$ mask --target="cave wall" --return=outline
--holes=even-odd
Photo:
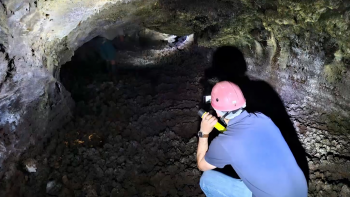
[[[60,66],[70,60],[76,49],[97,35],[101,35],[110,39],[132,29],[137,18],[130,17],[140,6],[153,2],[149,1],[132,3],[132,1],[67,1],[6,0],[1,1],[0,12],[0,55],[1,60],[0,70],[0,167],[5,169],[15,164],[11,161],[16,161],[21,152],[31,145],[37,146],[38,151],[50,134],[71,119],[74,103],[66,89],[59,81]],[[0,175],[11,176],[1,169]],[[1,163],[7,158],[11,158],[2,167]]]
[[[0,78],[0,135],[0,162],[10,155],[14,158],[31,144],[40,147],[41,142],[53,131],[71,118],[73,104],[70,95],[58,80],[60,66],[70,60],[77,48],[97,35],[102,35],[110,38],[123,34],[137,24],[160,32],[178,35],[188,35],[194,32],[197,44],[206,47],[212,47],[231,44],[241,48],[247,59],[250,75],[266,80],[274,86],[283,98],[296,125],[300,130],[307,129],[349,137],[348,130],[350,126],[348,119],[350,92],[346,90],[350,83],[349,65],[350,55],[349,36],[350,3],[346,0],[286,1],[224,0],[220,1],[210,0],[197,1],[171,0],[118,1],[114,0],[92,1],[40,1],[2,0],[0,8],[0,41],[1,45]]]
[[[224,45],[235,45],[242,49],[246,57],[249,68],[249,74],[258,78],[266,80],[274,86],[280,94],[287,105],[305,106],[299,113],[312,114],[315,109],[321,114],[311,121],[323,123],[324,128],[337,132],[346,133],[350,125],[347,120],[349,116],[349,104],[350,92],[346,90],[350,82],[349,64],[350,56],[349,39],[350,3],[346,1],[266,1],[238,1],[233,0],[219,1],[206,1],[196,2],[161,0],[159,3],[143,9],[141,13],[149,14],[156,13],[151,17],[147,19],[145,25],[163,32],[176,31],[180,34],[186,34],[190,32],[195,32],[197,36],[197,41],[200,46],[213,47]]]

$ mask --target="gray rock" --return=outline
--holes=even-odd
[[[318,143],[321,139],[321,137],[320,136],[316,136],[316,140]]]
[[[110,197],[119,197],[119,193],[117,189],[115,187],[111,192],[111,193]]]
[[[349,197],[350,195],[350,190],[348,186],[347,185],[343,185],[342,189],[341,187],[340,197]]]
[[[107,143],[104,145],[104,149],[112,149],[114,147],[110,144]]]
[[[125,157],[123,155],[121,156],[118,158],[117,157],[117,162],[118,164],[122,164],[125,160]]]
[[[321,142],[324,144],[328,146],[332,144],[331,143],[329,139],[325,139]]]
[[[98,178],[102,178],[104,175],[104,174],[103,170],[100,168],[101,167],[95,164],[94,166],[96,175]]]
[[[51,181],[49,181],[46,185],[46,193],[50,195],[57,196],[59,195],[62,188],[62,184],[57,181],[53,180]]]
[[[327,184],[326,183],[323,187],[323,188],[325,191],[329,191],[333,189],[332,188],[331,185]]]
[[[59,195],[59,197],[74,197],[74,192],[73,191],[69,189],[64,187]]]
[[[337,192],[333,191],[330,192],[330,197],[338,197]]]
[[[108,168],[105,172],[106,175],[108,176],[112,176],[114,172],[114,169],[112,168]]]
[[[328,161],[332,162],[333,160],[333,155],[328,155],[327,158]]]

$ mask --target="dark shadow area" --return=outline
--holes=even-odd
[[[221,46],[214,52],[212,62],[212,67],[207,69],[205,72],[205,78],[201,82],[204,87],[203,95],[209,95],[214,84],[211,80],[223,81],[225,80],[230,81],[238,85],[241,89],[246,99],[247,103],[246,110],[251,113],[256,112],[260,112],[271,118],[271,119],[280,130],[283,136],[294,156],[299,166],[303,172],[308,182],[309,180],[309,169],[306,157],[306,152],[298,138],[297,133],[281,99],[277,92],[265,81],[257,80],[252,80],[246,75],[247,67],[243,54],[238,48],[231,46]],[[220,171],[231,176],[236,177],[236,175],[231,166],[227,166]],[[210,104],[203,106],[206,110],[210,110]],[[215,135],[211,135],[211,139],[215,137]],[[218,135],[218,131],[214,134]]]
[[[43,154],[35,155],[35,159],[41,163],[45,160],[46,164],[39,167],[37,173],[17,175],[21,177],[28,176],[26,183],[21,183],[18,190],[22,195],[17,196],[127,196],[203,196],[199,183],[200,173],[197,169],[194,155],[197,145],[196,136],[199,120],[197,113],[202,91],[198,79],[199,73],[203,73],[205,57],[199,52],[191,49],[177,50],[163,57],[159,64],[144,67],[121,64],[117,54],[118,70],[113,81],[105,60],[101,56],[92,43],[87,43],[77,50],[71,62],[62,66],[60,75],[62,83],[71,94],[76,103],[75,113],[73,119],[54,134],[43,148]],[[120,41],[125,45],[123,49],[118,43],[115,50],[135,51],[132,43],[139,44],[141,50],[151,46],[148,41],[142,40],[129,41],[125,38]],[[181,37],[174,39],[181,42]]]
[[[184,42],[187,36],[175,37],[173,41],[161,40],[153,38],[152,35],[148,35],[141,30],[132,32],[132,33],[119,36],[111,40],[99,36],[94,38],[77,49],[74,53],[74,55],[70,61],[63,65],[60,70],[60,80],[67,90],[72,93],[73,99],[77,102],[90,99],[90,98],[95,96],[86,91],[83,90],[93,83],[102,83],[108,81],[118,82],[117,78],[131,72],[135,72],[135,77],[139,77],[139,72],[141,76],[146,76],[145,74],[152,70],[162,70],[161,67],[169,64],[173,64],[173,60],[170,54],[168,58],[169,59],[158,57],[159,61],[157,62],[152,55],[152,50],[160,50],[169,49],[178,45]],[[157,80],[156,77],[153,77],[152,84]],[[154,58],[147,63],[147,58]],[[131,61],[136,58],[139,61]]]
[[[200,101],[201,90],[195,85],[191,85],[195,82],[199,71],[203,71],[204,67],[196,62],[203,60],[202,54],[193,50],[177,50],[172,54],[165,56],[155,64],[146,66],[132,65],[127,61],[121,61],[119,55],[124,55],[125,52],[136,52],[129,54],[137,56],[149,49],[168,49],[186,40],[186,36],[175,38],[173,43],[166,42],[136,35],[125,35],[108,41],[101,37],[97,37],[86,43],[76,51],[71,61],[61,67],[60,75],[62,84],[71,94],[76,104],[75,116],[82,116],[88,115],[95,116],[107,116],[108,121],[118,121],[123,137],[135,140],[140,140],[146,137],[151,136],[170,129],[183,138],[188,139],[196,135],[198,120],[196,104]],[[116,61],[116,73],[109,69],[111,57]],[[108,50],[101,49],[101,42],[108,43]],[[147,121],[145,114],[154,114]],[[105,55],[109,53],[117,53],[116,57]],[[104,132],[100,134],[108,136],[109,132]],[[130,55],[129,59],[136,58]]]

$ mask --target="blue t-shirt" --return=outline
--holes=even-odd
[[[252,192],[254,197],[307,197],[307,183],[305,177],[283,137],[280,131],[272,121],[268,117],[261,113],[250,114],[244,110],[240,115],[229,121],[227,130],[214,139],[210,145],[209,149],[205,156],[205,160],[209,163],[219,168],[223,168],[226,165],[231,165],[246,185]]]

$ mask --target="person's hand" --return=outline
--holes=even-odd
[[[216,117],[211,115],[212,114],[207,113],[203,115],[201,125],[201,129],[200,129],[204,134],[208,134],[213,130],[214,126],[218,121]]]

